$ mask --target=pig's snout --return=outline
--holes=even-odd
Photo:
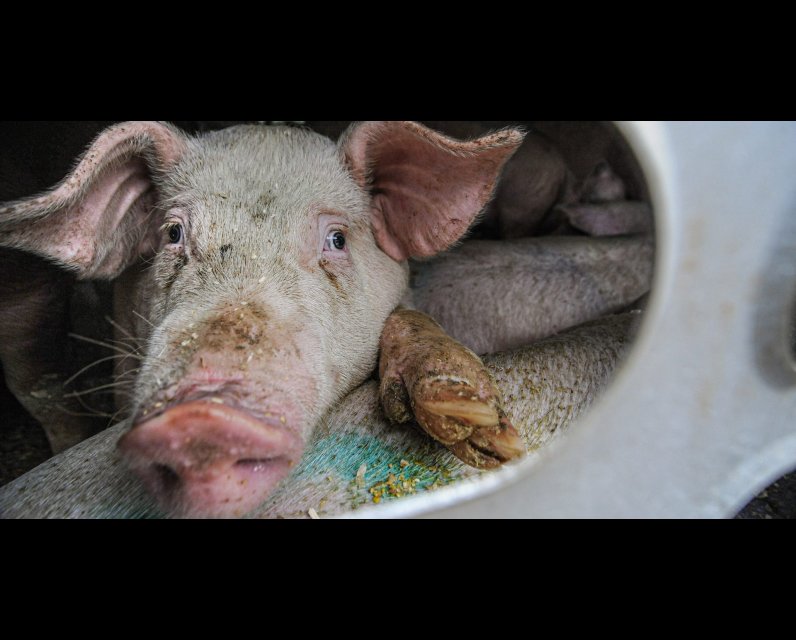
[[[137,425],[120,439],[119,447],[130,468],[138,475],[163,508],[172,514],[184,517],[237,517],[245,514],[261,504],[280,481],[286,477],[301,455],[303,442],[278,419],[259,419],[246,412],[227,406],[206,401],[194,401],[175,406],[158,416]]]

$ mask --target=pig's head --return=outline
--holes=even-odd
[[[147,264],[135,281],[147,342],[133,390],[132,428],[118,443],[125,459],[167,511],[182,516],[238,516],[257,507],[296,464],[315,424],[332,405],[374,371],[382,325],[406,293],[408,258],[429,256],[448,248],[464,234],[490,198],[503,165],[523,139],[518,131],[504,131],[469,142],[458,142],[411,122],[370,122],[353,125],[337,144],[309,131],[283,127],[241,126],[192,138],[163,123],[118,124],[99,136],[70,176],[50,193],[0,208],[0,243],[44,255],[85,278],[112,279],[144,260]]]

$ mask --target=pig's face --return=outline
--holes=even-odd
[[[372,373],[381,329],[406,289],[406,268],[380,250],[371,231],[369,198],[350,176],[331,141],[308,131],[247,125],[212,134],[194,142],[161,186],[161,245],[143,284],[150,299],[152,330],[141,372],[135,384],[134,430],[121,442],[128,459],[154,493],[182,513],[242,514],[256,506],[297,460],[314,424],[332,404]],[[200,453],[183,445],[200,442]]]
[[[245,125],[193,139],[160,123],[123,123],[101,133],[70,176],[49,193],[0,207],[0,244],[40,254],[86,278],[113,279],[144,259],[148,266],[137,279],[120,281],[137,290],[127,298],[138,301],[136,310],[116,303],[117,312],[142,316],[136,330],[148,337],[133,391],[133,429],[119,441],[125,459],[169,513],[191,516],[237,516],[259,505],[295,465],[314,426],[325,410],[374,371],[381,328],[406,291],[408,258],[430,256],[449,247],[461,237],[490,198],[501,169],[523,138],[511,129],[469,142],[458,142],[411,122],[371,122],[353,125],[337,145],[317,134],[295,129]]]

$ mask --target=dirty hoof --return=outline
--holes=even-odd
[[[521,438],[502,410],[500,394],[481,360],[471,351],[451,338],[432,320],[419,312],[399,309],[389,318],[382,336],[380,367],[381,380],[380,393],[385,414],[392,422],[402,424],[413,420],[434,439],[446,446],[463,462],[478,468],[492,468],[519,457],[526,451]]]
[[[474,467],[481,468],[493,468],[522,456],[526,450],[520,435],[505,415],[501,414],[499,421],[496,425],[484,426],[475,430],[469,438],[449,447],[452,453],[462,461]]]
[[[460,378],[448,378],[444,377],[424,378],[414,384],[411,394],[411,404],[416,421],[428,434],[444,445],[463,462],[478,468],[493,468],[519,457],[525,453],[524,444],[519,434],[500,408],[500,396],[483,368],[487,380],[475,385],[466,383]],[[482,372],[478,370],[476,378],[483,378]]]

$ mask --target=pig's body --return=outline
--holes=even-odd
[[[390,501],[405,495],[419,494],[467,478],[477,478],[481,472],[457,460],[450,452],[415,429],[397,428],[384,419],[377,382],[369,381],[352,391],[322,418],[299,465],[269,499],[252,513],[252,517],[308,518],[311,508],[323,518]],[[484,357],[485,364],[507,402],[506,410],[519,431],[529,452],[535,452],[564,431],[599,397],[629,346],[638,317],[626,314],[608,317],[514,351]],[[115,444],[130,425],[122,423],[59,455],[24,476],[0,488],[0,516],[7,518],[101,518],[160,517],[165,515],[137,479],[125,468]]]
[[[450,336],[480,355],[514,349],[604,315],[621,311],[648,291],[652,276],[653,241],[647,236],[598,238],[579,236],[556,236],[502,241],[473,240],[431,261],[415,263],[412,267],[412,293],[415,307],[434,318]]]

